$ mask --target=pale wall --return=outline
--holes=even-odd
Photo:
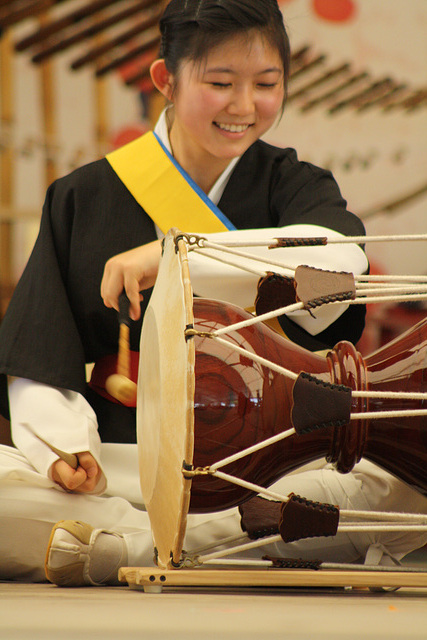
[[[427,108],[408,115],[399,111],[385,115],[377,108],[360,115],[348,111],[330,117],[323,108],[303,116],[296,101],[289,105],[281,122],[266,138],[273,143],[297,148],[301,158],[332,169],[352,210],[361,215],[416,189],[427,181]],[[427,52],[427,2],[423,0],[354,0],[357,11],[355,19],[348,23],[331,23],[316,17],[311,0],[286,0],[282,5],[293,48],[308,44],[316,51],[327,55],[328,65],[334,66],[344,61],[350,62],[356,70],[368,70],[375,79],[388,75],[418,87],[426,86]],[[10,135],[16,152],[14,167],[14,206],[19,210],[31,210],[38,216],[45,193],[44,153],[41,143],[41,104],[39,70],[29,62],[29,55],[21,54],[14,57],[15,121]],[[71,72],[68,67],[70,55],[64,55],[55,60],[53,72],[55,77],[56,149],[55,154],[58,176],[66,173],[75,166],[96,158],[94,85],[92,71]],[[142,121],[141,102],[137,91],[124,87],[118,75],[112,74],[107,80],[108,114],[111,138],[122,128]],[[368,233],[410,233],[427,232],[427,200],[425,196],[390,215],[376,215],[366,220]],[[427,273],[427,253],[420,244],[416,245],[370,245],[367,252],[389,272]],[[37,218],[31,223],[16,223],[14,232],[15,274],[19,276],[34,241],[38,222]],[[33,24],[29,21],[13,31],[16,38],[31,31]],[[346,162],[352,158],[351,169],[346,168]],[[76,57],[78,50],[72,49],[71,57]],[[369,167],[362,166],[367,158]]]

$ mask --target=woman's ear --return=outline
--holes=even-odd
[[[167,70],[166,65],[164,59],[158,59],[153,62],[150,68],[150,73],[153,83],[158,90],[169,100],[171,100],[173,91],[173,77],[171,73]]]

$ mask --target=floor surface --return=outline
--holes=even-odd
[[[364,639],[387,640],[427,640],[427,590],[404,589],[391,593],[373,593],[367,590],[319,589],[272,589],[220,590],[164,589],[161,594],[149,594],[124,587],[64,589],[48,584],[0,583],[0,638],[7,640],[63,640],[83,638],[93,640],[163,638],[177,640],[226,640],[230,639],[259,640],[273,639],[306,640]]]

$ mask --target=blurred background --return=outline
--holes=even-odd
[[[147,71],[159,48],[158,21],[166,0],[0,0],[0,322],[36,238],[45,189],[54,179],[151,129],[164,102],[153,88]],[[368,234],[427,233],[427,1],[421,0],[281,0],[281,6],[290,37],[293,55],[288,105],[280,122],[265,137],[275,145],[296,147],[300,158],[332,170],[351,209],[364,220]],[[363,353],[370,352],[427,315],[422,303],[369,308],[367,327],[359,347]],[[367,250],[374,273],[427,274],[426,243],[368,243]]]

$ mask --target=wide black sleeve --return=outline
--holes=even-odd
[[[277,159],[276,166],[273,170],[270,204],[273,216],[277,219],[277,226],[281,226],[297,224],[315,224],[331,229],[348,236],[360,236],[365,235],[364,225],[359,218],[347,209],[347,202],[342,196],[338,185],[330,171],[324,170],[309,163],[296,161],[287,157],[281,160]]]
[[[85,389],[85,362],[84,351],[71,309],[64,281],[69,250],[66,239],[70,236],[72,223],[72,203],[70,198],[62,200],[61,207],[56,206],[56,225],[61,231],[61,238],[55,237],[52,219],[52,202],[55,198],[55,184],[49,188],[44,205],[39,233],[35,245],[23,274],[18,284],[0,327],[0,390],[1,394],[0,407],[4,415],[8,415],[6,375],[32,379],[40,382],[73,390],[83,393]],[[62,262],[57,258],[62,255]]]
[[[360,219],[347,209],[347,202],[342,196],[338,185],[330,172],[304,162],[296,162],[292,155],[291,160],[286,159],[279,163],[273,179],[271,204],[274,214],[278,220],[278,226],[293,224],[313,224],[332,229],[348,236],[365,236],[364,226]],[[286,335],[292,340],[310,350],[318,350],[333,347],[338,341],[347,340],[355,344],[361,337],[365,324],[366,309],[364,305],[352,305],[333,323],[322,332],[314,336],[310,335],[286,316],[278,319]]]
[[[219,204],[220,209],[228,216],[238,229],[247,229],[275,227],[297,224],[315,224],[329,228],[346,235],[365,235],[364,227],[359,218],[347,209],[347,205],[331,172],[299,160],[295,149],[283,149],[258,141],[247,150],[238,163],[230,178]]]
[[[365,232],[363,224],[358,217],[347,209],[347,204],[331,172],[299,160],[294,149],[283,149],[258,141],[242,157],[231,177],[220,203],[220,207],[238,228],[280,227],[289,225],[302,224],[319,225],[346,235],[364,236]],[[285,333],[291,340],[310,350],[318,350],[333,347],[339,340],[348,340],[354,343],[358,341],[363,331],[365,319],[365,308],[361,305],[352,305],[337,320],[321,333],[313,336],[285,316],[278,318]]]

